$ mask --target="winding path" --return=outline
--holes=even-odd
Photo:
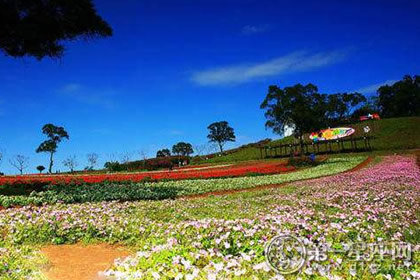
[[[41,251],[49,260],[49,266],[44,269],[43,274],[50,280],[97,280],[102,279],[98,274],[99,271],[104,271],[112,264],[115,259],[129,256],[132,252],[123,247],[104,244],[89,245],[85,246],[78,244],[73,245],[52,245],[42,248]]]

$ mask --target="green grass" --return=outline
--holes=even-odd
[[[367,125],[371,128],[371,135],[375,137],[371,144],[375,152],[379,152],[380,154],[392,153],[397,151],[420,148],[420,117],[407,117],[405,118],[396,118],[384,119],[377,121],[372,121],[360,122],[353,125],[342,125],[356,128],[355,137],[362,136],[363,134],[363,127]],[[231,152],[228,150],[226,155],[216,157],[206,160],[200,161],[200,163],[221,163],[260,159],[260,153],[259,148],[250,146],[234,150]],[[268,146],[273,146],[283,144],[293,143],[293,137],[285,137],[285,138],[272,141]],[[305,137],[305,140],[308,141],[308,133]],[[350,148],[349,145],[345,148]]]

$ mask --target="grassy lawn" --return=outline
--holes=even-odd
[[[365,121],[350,126],[356,129],[355,137],[363,135],[363,127],[367,125],[371,126],[371,135],[375,137],[371,144],[376,152],[388,153],[400,150],[404,150],[420,148],[420,117],[408,117],[406,118],[396,118],[384,119],[377,121]],[[206,160],[201,161],[201,163],[214,163],[231,162],[260,159],[260,152],[258,148],[254,147],[247,147],[245,148],[239,149],[232,153],[229,153],[223,156],[219,156]],[[283,144],[293,143],[293,137],[285,137],[287,138],[272,141],[269,145],[272,146]],[[309,139],[307,134],[304,139]]]

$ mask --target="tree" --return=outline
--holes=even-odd
[[[332,94],[327,95],[327,118],[329,119],[329,123],[332,124],[338,123],[344,119],[350,117],[351,109],[363,102],[366,102],[367,100],[365,96],[359,93],[338,93]]]
[[[43,172],[44,169],[45,171],[45,167],[41,165],[40,165],[35,168],[41,173]]]
[[[121,164],[117,161],[107,161],[104,165],[105,168],[112,172],[117,172],[122,170]]]
[[[63,41],[73,41],[78,38],[89,39],[112,36],[112,29],[97,13],[91,0],[80,0],[76,1],[70,0],[2,0],[0,3],[0,48],[7,55],[14,57],[21,57],[27,55],[41,59],[46,56],[51,57],[61,57],[64,52]]]
[[[384,117],[395,117],[416,116],[420,116],[420,76],[416,75],[412,77],[410,75],[406,75],[402,80],[397,82],[390,86],[386,85],[379,88],[378,91],[378,103],[380,107],[381,111],[381,115]]]
[[[210,142],[214,142],[218,144],[221,153],[223,153],[223,147],[225,143],[229,141],[233,142],[237,140],[236,139],[234,132],[234,128],[230,127],[227,121],[219,121],[221,122],[216,122],[209,125],[208,127],[209,133],[207,137],[208,138]]]
[[[63,165],[70,169],[70,172],[73,173],[75,168],[76,168],[78,164],[76,160],[76,156],[74,154],[73,156],[69,156],[68,158],[63,161]]]
[[[204,145],[198,144],[196,145],[195,146],[194,144],[193,149],[197,156],[201,156],[207,148],[207,145],[203,144]]]
[[[131,154],[127,152],[122,154],[121,154],[120,158],[120,162],[123,164],[125,164],[129,162],[130,162],[131,158]]]
[[[29,158],[24,156],[25,155],[17,155],[13,157],[13,158],[9,160],[9,163],[19,171],[22,176],[24,170],[28,167],[28,162]]]
[[[378,113],[380,112],[380,109],[378,103],[378,97],[376,96],[372,96],[366,100],[358,109],[354,110],[351,116],[353,121],[355,121],[359,120],[360,116],[365,116],[369,114]]]
[[[311,84],[304,85],[298,84],[292,87],[286,87],[283,89],[273,85],[269,87],[268,93],[261,105],[261,109],[266,109],[265,116],[267,119],[265,126],[272,129],[276,134],[283,135],[285,127],[294,127],[294,135],[298,138],[304,135],[302,133],[312,130],[316,130],[320,128],[324,125],[325,107],[321,111],[321,107],[325,106],[325,97],[318,93],[317,87]]]
[[[87,159],[89,166],[88,170],[89,169],[93,170],[95,166],[97,163],[99,157],[98,154],[94,153],[89,153],[85,156],[87,156]]]
[[[140,156],[141,160],[146,161],[148,157],[147,158],[147,154],[145,150],[139,150],[138,152]]]
[[[218,153],[216,152],[220,149],[219,148],[217,143],[211,143],[213,142],[209,143],[208,143],[206,147],[206,154],[211,154]]]
[[[303,134],[309,132],[316,131],[336,123],[349,116],[351,109],[356,107],[360,103],[366,100],[365,97],[358,93],[321,94],[316,86],[312,84],[303,85],[297,84],[294,86],[282,89],[274,85],[270,86],[266,97],[260,107],[265,110],[265,116],[267,119],[265,126],[272,129],[275,133],[283,135],[286,127],[294,127],[293,135],[299,139],[301,144],[301,152],[303,147]]]
[[[156,157],[167,157],[171,156],[170,150],[168,149],[163,149],[158,151],[157,152]]]
[[[190,143],[180,142],[172,146],[172,153],[177,155],[184,156],[188,156],[195,152],[194,151],[191,144]]]
[[[142,162],[143,168],[146,166],[146,162],[148,158],[147,155],[146,151],[144,150],[139,150],[138,152]]]
[[[63,139],[69,139],[69,135],[68,134],[63,127],[59,127],[52,124],[47,124],[43,126],[42,131],[47,137],[48,139],[41,143],[37,149],[36,150],[37,153],[43,152],[51,154],[50,155],[50,160],[48,172],[52,174],[53,160],[53,155],[56,153],[58,145],[62,140]]]

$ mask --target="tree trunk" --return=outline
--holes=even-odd
[[[52,173],[53,161],[53,152],[51,152],[50,155],[49,171],[50,175]]]
[[[300,153],[302,157],[304,154],[304,146],[303,137],[305,136],[301,135],[299,141],[300,139]]]
[[[223,147],[221,143],[219,141],[218,145],[219,143],[219,146],[221,154],[223,154]]]

